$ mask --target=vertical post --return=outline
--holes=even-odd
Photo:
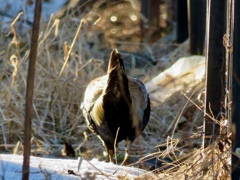
[[[205,43],[206,19],[206,0],[188,0],[188,9],[189,29],[189,36],[190,50],[190,54],[195,54],[202,55],[204,50]]]
[[[158,30],[159,28],[159,8],[160,4],[159,0],[142,0],[141,3],[141,12],[143,16],[147,19],[147,25],[145,28],[145,24],[142,19],[141,22],[141,32],[142,36],[147,33],[152,33]]]
[[[233,58],[233,64],[232,85],[232,128],[233,126],[232,133],[232,149],[238,156],[232,154],[232,179],[240,179],[240,160],[239,156],[240,142],[240,1],[238,0],[233,0],[234,8],[233,6],[234,16],[234,20],[233,24],[234,28],[233,39],[233,50],[232,54]]]
[[[31,129],[32,108],[33,109],[32,105],[34,88],[35,67],[37,55],[38,39],[39,30],[41,13],[42,7],[42,0],[37,0],[35,5],[34,20],[33,26],[32,29],[31,43],[29,59],[28,71],[27,82],[26,101],[25,110],[24,134],[24,151],[23,164],[22,179],[24,180],[28,180],[29,178],[29,167],[30,157],[31,143],[30,143],[32,127]]]
[[[222,102],[224,102],[224,85],[225,77],[224,79],[225,65],[225,50],[222,41],[223,37],[225,33],[225,5],[224,1],[220,0],[209,0],[207,6],[207,29],[206,31],[207,35],[206,54],[206,87],[204,117],[204,126],[203,132],[205,132],[205,137],[210,139],[210,141],[203,142],[204,147],[209,142],[213,142],[217,134],[219,134],[219,126],[215,123],[212,122],[214,121],[205,114],[207,114],[214,117],[213,118],[219,121],[220,117],[220,113],[224,110],[222,110]]]
[[[176,0],[176,29],[177,43],[181,43],[185,41],[188,37],[188,15],[187,4],[187,0]]]

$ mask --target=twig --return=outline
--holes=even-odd
[[[7,56],[10,60],[14,68],[14,71],[12,77],[12,81],[11,86],[9,92],[10,92],[8,98],[6,105],[7,109],[8,109],[12,96],[12,92],[14,83],[15,83],[16,77],[18,70],[19,61],[20,57],[19,52],[19,45],[20,43],[18,39],[18,35],[16,30],[15,25],[17,21],[23,13],[21,11],[11,24],[11,30],[13,34],[13,38],[9,45],[8,44]],[[4,69],[4,73],[6,71],[7,67],[7,65],[5,65]],[[2,81],[2,76],[1,79]]]
[[[78,157],[78,169],[77,167],[78,171],[79,172],[81,166],[83,161],[83,157]]]
[[[117,151],[116,153],[117,149],[117,141],[118,135],[120,128],[119,126],[116,133],[116,137],[114,141],[114,152],[116,164],[117,164]]]
[[[53,98],[54,93],[56,90],[57,85],[63,73],[63,71],[64,71],[71,56],[71,54],[73,50],[73,48],[81,31],[83,23],[86,23],[86,19],[85,21],[87,14],[86,16],[82,18],[79,25],[76,33],[73,40],[71,45],[68,51],[68,53],[65,58],[65,60],[60,72],[56,81],[53,87],[52,94],[51,92],[51,97],[50,110],[52,107],[52,105],[54,101]],[[94,25],[98,23],[99,22],[101,18],[99,14],[98,16],[100,17],[95,21],[94,20]],[[91,13],[94,14],[96,13]]]
[[[20,12],[18,15],[11,24],[11,29],[13,33],[14,37],[13,35],[13,39],[12,43],[16,43],[18,46],[19,43],[17,34],[16,30],[14,26],[19,18],[23,13],[24,12]]]
[[[72,43],[69,50],[68,49],[68,53],[66,57],[63,65],[61,70],[55,83],[53,87],[52,93],[51,94],[51,98],[50,109],[52,108],[53,100],[54,102],[53,97],[54,93],[56,90],[56,88],[60,78],[61,78],[62,75],[64,70],[65,69],[70,58],[70,56],[72,52],[73,48],[80,33],[80,31],[82,27],[82,25],[84,21],[84,19],[81,19],[81,20],[76,33]]]
[[[42,0],[37,0],[35,6],[34,21],[32,30],[31,43],[28,69],[27,84],[26,98],[25,113],[24,134],[24,155],[23,164],[22,179],[24,180],[28,180],[29,178],[29,165],[30,159],[31,143],[30,143],[32,127],[31,128],[32,122],[31,123],[32,113],[32,109],[33,109],[32,105],[34,88],[35,67],[36,63],[37,55],[38,42],[38,38],[40,22],[42,6]]]
[[[77,40],[78,36],[80,33],[80,31],[82,27],[82,25],[84,21],[84,20],[83,18],[80,22],[80,24],[78,28],[72,43],[69,50],[64,62],[64,63],[58,77],[56,81],[55,86],[55,88],[59,80],[62,75],[63,72],[66,67],[68,60],[69,62],[70,56],[71,54],[74,46]]]
[[[106,174],[99,169],[90,162],[91,161],[86,160],[88,163],[98,171],[99,171],[101,175],[104,175],[107,179],[111,179],[107,176],[110,176]]]
[[[194,105],[198,108],[196,109],[198,109],[204,113],[204,111],[194,102],[183,92],[181,92],[185,97],[186,98]],[[215,117],[210,116],[210,115],[206,113],[204,114],[216,123],[219,124],[218,120],[217,122],[216,119],[213,118]]]

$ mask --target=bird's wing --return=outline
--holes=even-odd
[[[82,106],[85,110],[89,112],[98,98],[101,96],[106,84],[107,80],[107,75],[101,77],[99,77],[91,81],[87,87],[85,92],[84,99]]]
[[[132,98],[137,101],[140,107],[143,111],[148,107],[148,94],[146,89],[144,85],[141,81],[137,79],[132,77],[128,77],[129,81],[129,87],[131,94]]]
[[[139,127],[140,132],[144,129],[147,124],[149,120],[150,112],[150,102],[147,91],[143,83],[139,80],[135,78],[129,77],[128,76],[129,82],[129,87],[131,94],[133,102],[134,107],[134,113],[133,123],[134,127]]]
[[[104,122],[99,122],[98,120],[93,118],[94,115],[93,114],[92,109],[97,102],[101,101],[102,100],[98,98],[101,98],[104,88],[105,89],[107,81],[108,75],[107,75],[95,79],[91,81],[86,89],[83,103],[82,103],[81,107],[83,111],[83,116],[84,114],[85,119],[90,130],[91,130],[99,136],[99,138],[103,140],[104,138],[105,146],[109,146],[108,143],[114,141],[114,138],[111,132],[108,127],[107,122],[103,121]]]

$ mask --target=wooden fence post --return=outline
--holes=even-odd
[[[219,133],[219,125],[213,122],[213,120],[206,115],[206,113],[214,118],[214,119],[219,120],[221,116],[221,112],[223,112],[222,107],[222,102],[224,102],[224,85],[225,77],[224,79],[225,69],[225,50],[223,44],[223,40],[222,40],[226,30],[225,25],[225,1],[219,0],[209,0],[207,6],[207,27],[206,31],[207,35],[206,52],[206,87],[205,102],[205,106],[204,113],[205,111],[204,119],[203,132],[205,132],[205,138],[210,139],[202,143],[205,147],[209,142],[213,142],[215,138]]]
[[[233,39],[233,61],[232,82],[232,134],[232,148],[233,152],[237,154],[238,156],[232,154],[232,179],[239,179],[240,177],[240,152],[239,154],[240,148],[240,1],[238,0],[233,0],[234,4],[234,8],[233,6],[234,12],[234,20],[233,24],[234,28]]]
[[[206,0],[188,0],[188,12],[189,32],[190,54],[195,54],[202,55],[204,50],[205,45],[205,41],[206,21]]]
[[[181,43],[185,41],[188,37],[188,17],[187,4],[187,0],[176,0],[176,32],[176,39],[177,43]]]
[[[159,7],[160,5],[160,1],[158,0],[141,0],[141,12],[143,16],[147,19],[147,23],[142,20],[141,21],[140,23],[141,27],[141,33],[143,38],[145,34],[146,36],[146,33],[150,33],[150,35],[154,32],[158,30],[160,28],[159,23],[159,19],[160,11]],[[147,39],[151,38],[152,37],[148,37]],[[146,24],[146,28],[145,26]],[[159,36],[160,38],[160,35]]]

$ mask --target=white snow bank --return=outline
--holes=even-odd
[[[96,159],[89,161],[83,160],[78,173],[78,167],[79,161],[76,159],[56,159],[35,157],[31,156],[30,163],[30,169],[29,180],[49,179],[53,179],[52,180],[56,179],[60,180],[69,179],[80,179],[84,178],[89,179],[119,179],[119,177],[127,177],[127,179],[132,179],[136,178],[141,175],[142,175],[148,172],[139,168],[121,166],[110,163],[101,162]],[[22,177],[22,172],[23,156],[17,155],[10,155],[0,154],[0,179],[9,179],[20,180]],[[75,173],[75,175],[71,174],[67,174],[69,170]]]

